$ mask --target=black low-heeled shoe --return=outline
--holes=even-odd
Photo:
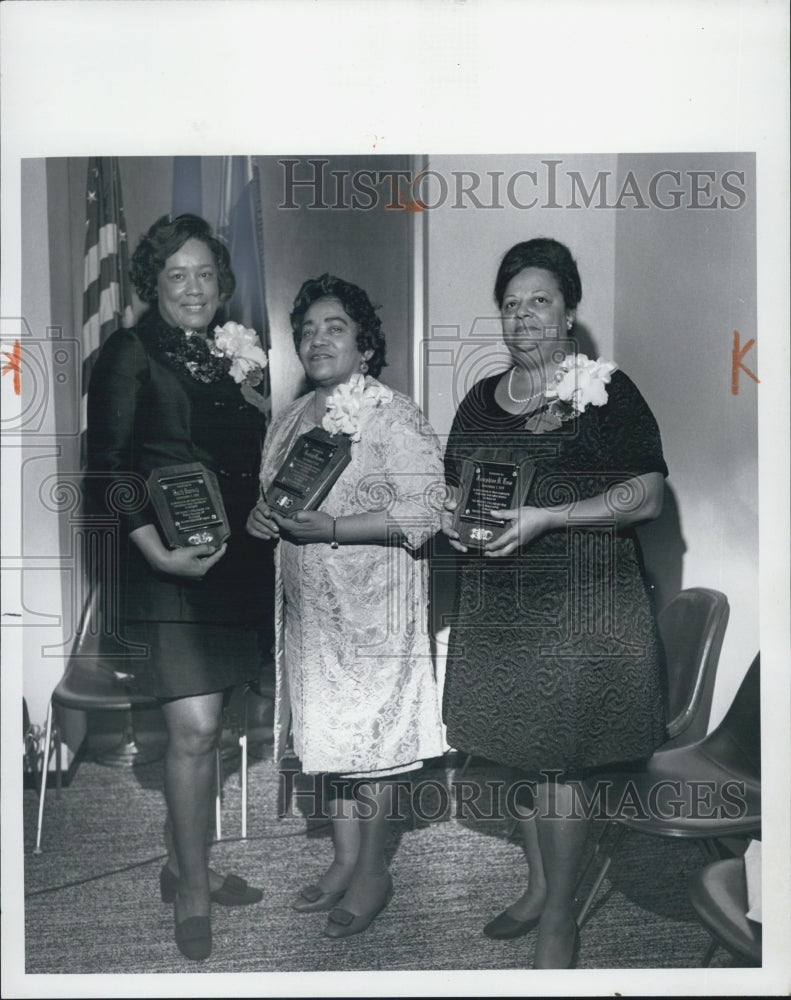
[[[210,956],[212,948],[212,936],[210,918],[205,916],[193,916],[175,924],[175,941],[181,953],[187,958],[193,961],[202,961]]]
[[[210,892],[210,901],[227,907],[256,904],[263,899],[263,891],[249,886],[246,880],[234,874],[226,875],[222,886]],[[161,899],[165,903],[171,903],[175,901],[178,890],[179,880],[166,864],[160,872],[159,877]]]
[[[333,909],[329,914],[327,924],[323,931],[323,935],[336,939],[347,937],[363,932],[382,911],[388,904],[393,894],[393,884],[390,878],[385,895],[381,904],[373,909],[362,914],[355,914],[350,911],[340,908]]]
[[[483,932],[488,938],[500,940],[514,939],[525,935],[539,924],[540,916],[523,920],[519,920],[510,916],[508,912],[504,911],[484,926]]]
[[[345,893],[345,889],[332,892],[326,892],[317,885],[310,885],[303,888],[292,907],[295,911],[303,913],[321,912],[330,910],[341,900]]]

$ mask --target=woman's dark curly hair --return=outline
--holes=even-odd
[[[213,234],[210,226],[205,220],[193,214],[185,213],[171,220],[169,215],[161,216],[140,239],[132,257],[130,277],[140,298],[151,306],[157,303],[157,280],[165,265],[166,260],[179,250],[189,239],[196,239],[204,243],[212,253],[217,267],[217,275],[220,303],[226,302],[233,294],[236,282],[232,269],[229,251]]]
[[[357,325],[357,348],[362,353],[371,349],[374,353],[368,360],[368,373],[376,379],[387,364],[385,359],[386,343],[380,320],[366,292],[358,286],[326,273],[318,278],[305,280],[296,297],[290,317],[295,347],[299,352],[302,324],[306,313],[314,302],[323,298],[333,298],[338,300],[347,314]]]
[[[504,256],[498,270],[494,290],[494,297],[498,307],[501,308],[506,288],[512,278],[526,268],[538,268],[548,271],[554,275],[563,296],[565,308],[570,311],[575,309],[582,297],[582,285],[577,265],[567,247],[562,243],[550,238],[536,238],[514,245]]]

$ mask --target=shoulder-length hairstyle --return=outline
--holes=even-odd
[[[357,324],[357,348],[362,353],[368,350],[373,352],[367,362],[368,373],[376,379],[387,364],[385,359],[386,343],[380,320],[366,292],[356,285],[326,273],[318,278],[305,280],[296,297],[290,317],[295,348],[299,351],[304,317],[311,305],[319,299],[328,298],[338,299],[347,315]]]
[[[166,260],[179,250],[189,239],[196,239],[204,243],[212,254],[216,265],[220,302],[224,303],[232,297],[236,284],[229,252],[225,245],[215,237],[209,224],[203,219],[193,214],[185,213],[173,219],[167,215],[160,217],[140,239],[132,257],[130,272],[131,279],[140,298],[150,305],[155,305],[158,299],[157,280],[165,266]]]
[[[519,243],[510,248],[502,259],[497,275],[494,288],[494,297],[499,310],[501,308],[506,288],[511,280],[525,268],[540,268],[553,274],[562,293],[566,310],[575,310],[582,297],[582,286],[577,264],[565,244],[551,238],[542,237]]]

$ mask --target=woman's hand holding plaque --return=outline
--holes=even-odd
[[[172,549],[188,546],[209,545],[214,550],[223,544],[230,536],[227,517],[217,479],[214,473],[199,463],[192,463],[153,469],[148,480],[148,490],[150,499],[158,518],[160,530],[167,545]]]
[[[460,487],[456,497],[446,503],[446,511],[452,512],[449,532],[443,519],[443,529],[458,551],[466,551],[471,548],[487,553],[493,545],[509,527],[510,518],[505,517],[505,513],[512,514],[526,497],[535,469],[528,463],[518,464],[475,459],[465,461],[462,471]]]

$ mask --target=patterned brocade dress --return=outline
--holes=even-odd
[[[450,746],[535,774],[544,769],[556,769],[571,777],[606,765],[648,757],[665,739],[663,674],[660,668],[654,618],[644,579],[638,542],[633,531],[572,523],[568,529],[546,533],[514,556],[492,559],[470,554],[460,558],[444,694],[444,713]],[[508,414],[496,402],[494,392],[500,375],[480,381],[462,401],[453,424],[445,458],[448,482],[457,483],[463,460],[472,458],[479,449],[493,461],[530,462],[535,471],[526,503],[537,507],[574,503],[653,470],[667,475],[658,427],[640,392],[624,373],[614,371],[606,403],[541,434],[526,429],[524,416]],[[625,484],[613,501],[626,506],[639,500]]]
[[[444,479],[439,441],[412,400],[394,391],[391,400],[361,413],[361,440],[351,445],[351,460],[319,508],[334,518],[386,508],[390,519],[407,537],[403,545],[295,545],[283,538],[276,547],[276,639],[277,689],[275,715],[275,759],[283,754],[290,716],[294,749],[306,773],[333,772],[355,777],[406,771],[443,752],[440,706],[428,634],[428,568],[420,548],[438,529]],[[274,422],[266,439],[261,471],[261,485],[265,494],[296,437],[311,428],[314,392],[297,400]],[[366,386],[380,384],[368,376]]]

